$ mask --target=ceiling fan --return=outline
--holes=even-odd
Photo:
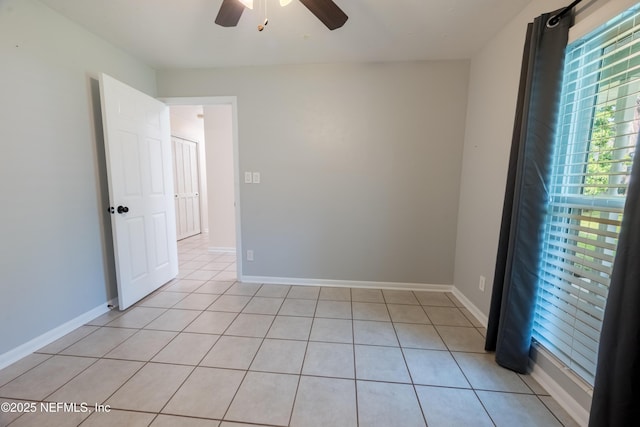
[[[349,17],[335,4],[333,0],[298,0],[305,6],[327,27],[332,30],[342,27]],[[239,0],[223,0],[217,16],[214,23],[224,27],[235,27],[238,23],[241,16],[246,6]]]

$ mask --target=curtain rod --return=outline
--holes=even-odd
[[[552,28],[558,25],[561,19],[583,0],[574,0],[570,5],[565,8],[559,13],[550,18],[548,22],[547,21],[547,26],[548,28]]]

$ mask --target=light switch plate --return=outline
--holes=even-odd
[[[254,185],[255,184],[259,184],[261,181],[261,177],[260,172],[253,172],[253,177],[252,177]]]
[[[244,175],[244,180],[245,184],[249,184],[253,183],[253,176],[252,172],[245,172]]]

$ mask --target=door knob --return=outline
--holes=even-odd
[[[126,213],[129,211],[129,208],[125,206],[118,206],[117,209],[117,211],[119,214]]]

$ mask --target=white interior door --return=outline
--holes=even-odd
[[[175,200],[177,239],[179,240],[201,233],[200,207],[198,155],[198,147],[196,142],[177,137],[172,137],[173,160]]]
[[[107,168],[116,267],[119,305],[120,310],[124,310],[176,276],[178,268],[170,136],[169,111],[166,105],[102,73],[100,80],[101,97]]]

